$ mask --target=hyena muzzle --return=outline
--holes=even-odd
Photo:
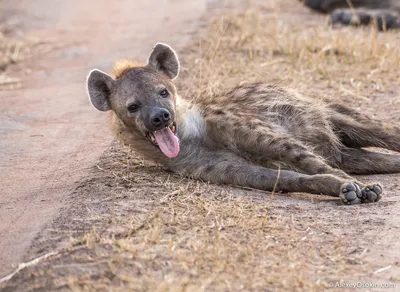
[[[376,27],[381,30],[400,28],[400,0],[299,0],[309,7],[317,11],[325,13],[331,13],[331,21],[333,24],[354,25],[366,25],[370,23],[375,23]]]
[[[339,197],[344,204],[358,204],[380,201],[383,187],[377,183],[362,183],[348,174],[400,173],[400,156],[395,154],[385,154],[362,149],[366,147],[380,147],[400,152],[400,128],[373,120],[343,105],[310,98],[282,88],[260,83],[244,84],[217,96],[202,96],[194,100],[180,97],[173,83],[179,72],[179,62],[176,54],[168,45],[158,43],[154,48],[146,64],[142,65],[131,61],[121,61],[117,62],[112,76],[96,69],[91,71],[86,82],[91,104],[100,111],[109,111],[111,130],[118,140],[134,149],[144,157],[165,165],[170,170],[179,174],[215,183],[236,185],[270,191],[303,192]]]

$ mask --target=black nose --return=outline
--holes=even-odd
[[[152,126],[156,128],[158,130],[164,128],[168,126],[171,120],[171,116],[168,110],[166,109],[158,109],[154,111],[151,116],[151,122]]]

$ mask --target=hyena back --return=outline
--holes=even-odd
[[[166,44],[156,44],[145,66],[127,61],[117,62],[113,77],[96,69],[90,72],[87,81],[88,94],[94,107],[102,111],[110,111],[112,131],[118,140],[134,149],[144,157],[165,165],[173,172],[210,182],[235,185],[271,191],[304,192],[339,197],[344,204],[355,204],[379,201],[382,195],[382,188],[378,183],[365,184],[347,174],[390,173],[400,172],[400,156],[372,152],[360,148],[365,147],[381,147],[400,152],[400,129],[365,118],[347,107],[319,100],[312,99],[278,87],[260,83],[241,85],[219,96],[201,97],[193,101],[180,97],[173,83],[179,72],[179,62],[175,52]]]

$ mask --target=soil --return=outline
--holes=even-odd
[[[195,38],[210,16],[220,13],[221,4],[181,1],[134,3],[130,1],[86,1],[84,7],[77,1],[18,1],[4,0],[8,18],[17,18],[19,29],[33,38],[55,45],[53,51],[21,64],[33,70],[24,78],[22,89],[0,92],[0,98],[5,101],[1,117],[0,159],[6,163],[0,169],[2,187],[0,201],[0,277],[10,272],[16,263],[29,261],[51,252],[55,254],[19,272],[10,280],[0,284],[4,291],[51,290],[121,291],[213,291],[321,291],[340,283],[388,283],[400,286],[400,215],[399,174],[360,176],[360,180],[380,181],[385,187],[385,196],[380,203],[355,206],[341,206],[336,198],[303,194],[277,194],[209,184],[179,177],[143,160],[133,152],[112,141],[103,116],[89,105],[83,84],[88,69],[96,67],[108,72],[114,59],[128,55],[144,61],[155,41],[167,42],[177,49],[183,63],[179,86],[181,91],[195,95],[214,90],[215,86],[228,87],[250,76],[249,71],[260,70],[259,56],[270,69],[254,73],[267,81],[280,82],[313,94],[332,94],[379,119],[399,124],[398,76],[393,68],[379,70],[379,84],[386,89],[372,92],[362,85],[350,88],[348,75],[366,85],[368,61],[362,62],[363,49],[346,44],[338,49],[317,41],[330,42],[332,37],[350,37],[357,45],[373,34],[366,30],[349,29],[343,32],[329,31],[325,40],[314,26],[323,26],[325,20],[290,0],[278,5],[271,0],[255,13],[225,14],[220,23],[207,24],[226,34],[205,32],[207,40]],[[287,36],[290,49],[295,53],[298,27],[311,34],[316,31],[316,41],[300,53],[304,60],[300,70],[296,71],[297,62],[290,51],[280,50],[277,40],[284,43]],[[400,40],[399,32],[376,37],[377,43],[397,46]],[[253,44],[265,45],[256,30],[258,26],[273,41],[267,55]],[[326,59],[331,67],[310,71],[308,67]],[[199,57],[199,51],[206,51],[208,41],[213,46],[207,51],[215,58]],[[296,29],[288,30],[281,23],[295,23]],[[276,31],[262,22],[269,23],[273,18]],[[14,74],[22,74],[18,67]]]
[[[41,0],[35,2],[23,0],[5,0],[1,2],[2,18],[13,25],[14,35],[27,38],[33,42],[44,44],[51,48],[51,52],[37,56],[8,70],[22,76],[23,84],[20,89],[0,92],[1,107],[0,112],[0,159],[1,163],[0,174],[1,185],[0,208],[0,276],[5,275],[22,260],[33,239],[46,223],[55,218],[61,208],[69,204],[69,195],[76,187],[78,181],[87,176],[88,171],[113,140],[106,126],[104,116],[92,108],[86,95],[84,82],[89,70],[96,67],[102,70],[109,70],[116,59],[126,57],[144,59],[157,41],[168,43],[178,48],[183,46],[198,26],[207,5],[206,1],[131,1],[86,1],[83,6],[81,1]],[[29,69],[29,74],[24,73]]]

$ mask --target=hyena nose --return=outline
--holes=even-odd
[[[159,130],[168,126],[169,126],[171,120],[171,116],[168,110],[166,109],[159,109],[156,111],[154,111],[151,117],[151,120],[152,126]]]

